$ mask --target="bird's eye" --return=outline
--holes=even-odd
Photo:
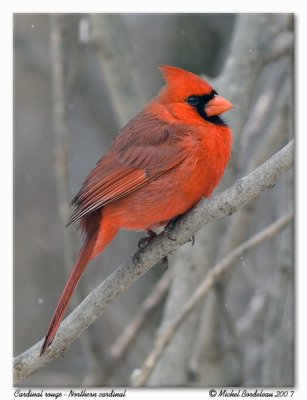
[[[200,100],[199,97],[195,96],[192,96],[188,97],[187,101],[189,105],[193,106],[197,106],[198,105]]]

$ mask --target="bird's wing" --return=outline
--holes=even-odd
[[[105,154],[84,182],[82,187],[73,200],[72,203],[76,208],[68,223],[69,224],[113,201],[119,199],[140,188],[150,181],[181,163],[188,156],[182,145],[182,139],[189,131],[188,127],[175,124],[168,124],[153,116],[141,114],[125,126],[113,144],[109,152]]]

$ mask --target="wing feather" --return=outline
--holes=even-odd
[[[170,125],[149,114],[140,114],[123,128],[120,135],[116,139],[108,153],[105,154],[84,182],[81,189],[73,199],[72,203],[76,208],[68,222],[68,224],[81,219],[81,218],[113,201],[117,200],[140,188],[157,177],[173,168],[184,160],[187,155],[182,145],[182,137],[190,131],[182,126]]]

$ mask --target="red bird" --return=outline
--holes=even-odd
[[[85,268],[90,261],[105,249],[120,229],[152,231],[155,227],[162,226],[191,209],[201,198],[210,196],[222,177],[231,155],[232,133],[229,126],[218,116],[234,107],[229,101],[218,95],[209,83],[192,73],[176,67],[164,65],[160,68],[167,83],[155,98],[146,105],[141,112],[124,127],[109,149],[86,179],[81,189],[72,202],[76,209],[67,224],[77,221],[85,234],[85,240],[73,269],[56,308],[41,350],[42,355],[53,341],[69,302]]]

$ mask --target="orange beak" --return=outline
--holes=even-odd
[[[227,111],[228,111],[234,107],[232,103],[223,97],[218,95],[216,95],[213,99],[208,102],[205,108],[206,114],[210,117],[219,115]]]

